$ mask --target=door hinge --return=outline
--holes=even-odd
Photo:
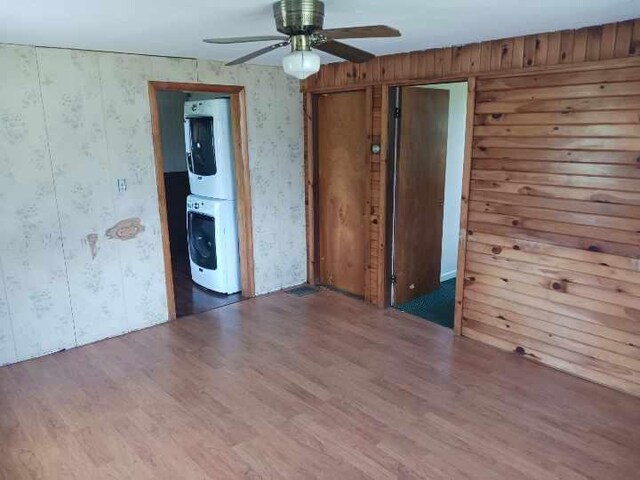
[[[393,112],[393,118],[400,118],[400,108],[398,107],[394,107]]]
[[[397,276],[395,275],[391,275],[390,280],[391,280],[391,284],[396,284],[397,282]]]

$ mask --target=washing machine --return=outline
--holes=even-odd
[[[189,175],[190,190],[192,194],[213,198],[229,200],[236,200],[234,165],[234,155],[231,124],[230,98],[217,98],[208,100],[196,101],[187,101],[184,105],[184,128],[187,166]]]
[[[214,199],[190,194],[187,198],[187,232],[191,274],[193,281],[199,285],[215,292],[226,294],[235,293],[241,291],[239,258],[238,235],[236,217],[236,201]]]

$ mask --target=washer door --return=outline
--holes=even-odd
[[[200,176],[211,176],[217,173],[216,159],[214,141],[214,121],[213,117],[195,117],[188,118],[190,151],[189,168],[193,174]]]
[[[217,261],[215,237],[215,218],[195,212],[188,212],[188,236],[189,250],[192,261],[202,268],[213,270],[217,270]]]

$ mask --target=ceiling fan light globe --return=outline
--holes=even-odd
[[[282,61],[283,70],[287,74],[302,80],[319,71],[320,67],[320,58],[318,54],[309,50],[302,51],[293,51],[284,57]]]

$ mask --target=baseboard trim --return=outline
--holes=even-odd
[[[457,270],[452,270],[452,271],[441,274],[440,279],[441,282],[443,282],[456,277]]]

